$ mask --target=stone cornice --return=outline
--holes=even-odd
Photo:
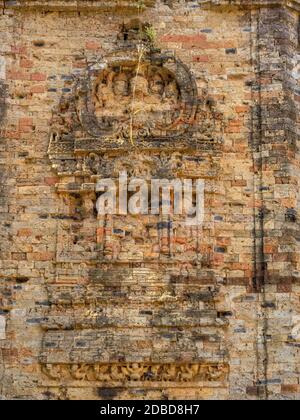
[[[119,10],[142,11],[149,7],[155,6],[156,0],[79,0],[5,0],[0,0],[0,8],[5,9],[39,10],[44,11],[104,11]]]
[[[53,11],[107,11],[126,10],[134,12],[139,10],[141,11],[150,7],[154,7],[158,0],[5,0],[0,0],[0,8],[5,9]],[[283,6],[288,7],[297,11],[300,11],[300,0],[198,0],[199,6],[206,8],[213,8],[225,6],[235,7],[234,6],[247,8],[252,7],[274,7]]]

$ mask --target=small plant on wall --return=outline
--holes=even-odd
[[[141,65],[145,52],[145,46],[141,43],[138,47],[138,54],[139,52],[137,67],[136,66],[136,71],[135,80],[133,86],[132,99],[131,106],[130,127],[130,141],[132,145],[134,145],[133,130],[134,117],[137,113],[141,111],[142,110],[135,110],[136,90],[136,81],[138,77],[140,71]]]
[[[153,48],[155,47],[155,43],[157,38],[157,33],[155,29],[151,24],[144,29],[144,33],[146,37],[147,41],[148,42],[150,47]]]

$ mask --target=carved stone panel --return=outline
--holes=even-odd
[[[197,91],[195,83],[186,67],[172,56],[155,55],[148,58],[139,57],[138,61],[130,61],[125,59],[105,64],[101,70],[90,69],[87,79],[78,82],[76,89],[76,109],[83,128],[91,137],[101,137],[108,141],[123,144],[128,140],[137,141],[142,139],[157,140],[168,140],[180,137],[187,132],[195,117],[197,102]]]
[[[44,365],[42,369],[44,374],[51,380],[76,381],[87,382],[91,381],[105,383],[107,386],[118,383],[125,383],[134,385],[139,382],[152,384],[156,382],[161,383],[167,386],[173,383],[180,384],[206,382],[214,382],[220,384],[228,379],[228,366],[224,364],[213,364],[209,365],[196,363],[192,364],[151,364],[134,363],[130,364],[100,364],[90,365],[86,364],[62,365],[52,364]]]
[[[61,196],[61,218],[57,221],[56,280],[47,286],[51,307],[43,325],[45,332],[40,360],[48,379],[66,382],[104,382],[106,386],[117,386],[121,383],[151,383],[176,384],[222,383],[228,379],[227,354],[223,344],[228,322],[225,317],[216,311],[215,303],[218,292],[217,281],[210,269],[210,257],[214,227],[208,210],[206,228],[184,226],[184,215],[97,215],[95,205],[97,197],[96,183],[105,177],[117,181],[121,172],[126,172],[129,181],[133,178],[140,178],[149,182],[153,179],[205,179],[205,205],[209,210],[216,187],[215,182],[218,176],[218,158],[222,137],[222,117],[206,92],[199,93],[195,79],[189,69],[170,52],[164,54],[137,41],[135,51],[120,47],[112,56],[100,58],[98,63],[91,63],[78,75],[71,80],[71,91],[62,98],[52,120],[49,157],[59,177],[57,191]]]

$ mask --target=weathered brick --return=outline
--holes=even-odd
[[[211,1],[200,7],[196,2],[183,2],[144,0],[143,5],[125,0],[96,2],[53,0],[6,3],[1,20],[0,79],[0,399],[142,399],[148,400],[299,399],[299,275],[300,269],[298,219],[299,192],[298,129],[299,120],[298,0],[277,2],[244,0],[241,9],[228,0],[222,0],[221,10]],[[136,178],[204,180],[204,219],[201,225],[188,226],[184,215],[103,215],[97,214],[98,180],[117,177],[123,169]]]

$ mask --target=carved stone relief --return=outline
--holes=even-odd
[[[228,366],[224,364],[214,365],[201,364],[197,363],[191,364],[154,364],[133,363],[129,364],[94,364],[96,365],[83,364],[66,365],[60,364],[47,364],[42,367],[43,373],[49,378],[53,380],[97,381],[102,382],[165,382],[163,383],[178,382],[186,383],[189,382],[213,382],[217,381],[221,382],[227,379],[228,373]]]
[[[57,234],[56,281],[47,287],[51,304],[49,315],[43,324],[45,334],[41,356],[42,369],[49,379],[59,381],[84,381],[105,382],[105,386],[120,382],[140,382],[189,383],[223,381],[227,380],[226,352],[220,343],[227,326],[227,321],[214,310],[215,288],[207,288],[210,272],[201,269],[205,261],[208,267],[210,245],[208,236],[205,243],[200,229],[188,229],[182,226],[180,217],[148,215],[139,219],[129,216],[95,216],[96,182],[103,178],[116,178],[125,170],[129,178],[158,179],[206,178],[208,191],[213,191],[213,180],[216,176],[218,155],[222,141],[222,116],[206,92],[199,93],[195,79],[189,69],[171,53],[165,53],[143,46],[138,32],[143,25],[124,26],[115,54],[88,65],[82,73],[73,78],[70,92],[63,97],[52,118],[49,154],[52,165],[59,177],[57,188],[62,200],[62,216],[58,221]],[[197,341],[208,342],[215,352],[208,356]],[[112,360],[106,348],[107,341],[114,350],[114,363],[106,363]],[[129,50],[126,46],[129,36],[137,48]],[[146,349],[138,353],[138,342]],[[185,335],[183,329],[189,325]]]
[[[145,48],[141,52],[123,49],[113,56],[104,57],[98,62],[90,64],[80,75],[74,77],[70,92],[63,97],[52,118],[50,144],[48,153],[53,166],[60,175],[85,175],[89,172],[101,175],[102,155],[119,151],[123,155],[131,150],[146,151],[148,156],[159,150],[169,154],[175,151],[194,150],[208,150],[217,149],[221,143],[222,125],[222,115],[218,112],[214,103],[205,91],[198,92],[196,81],[190,71],[182,62],[169,52],[165,54]]]
[[[104,70],[91,72],[90,78],[78,83],[76,90],[77,112],[82,125],[88,134],[93,137],[104,136],[122,144],[131,137],[138,140],[144,138],[154,139],[175,138],[185,133],[195,116],[197,101],[197,93],[195,84],[185,66],[173,57],[158,57],[155,65],[155,58],[140,63],[134,62],[122,61],[105,65]]]

